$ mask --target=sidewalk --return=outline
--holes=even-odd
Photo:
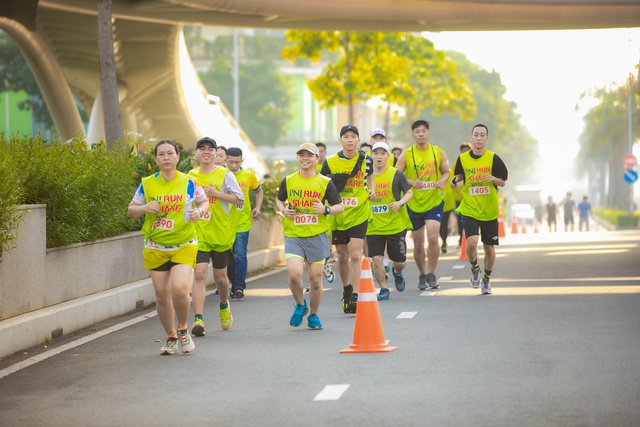
[[[0,358],[5,357],[43,343],[50,339],[55,339],[67,334],[90,326],[104,320],[122,315],[155,303],[155,297],[150,277],[111,289],[10,318],[0,321]],[[278,246],[273,248],[257,250],[248,254],[248,273],[251,274],[276,265],[284,258],[284,246]],[[208,277],[212,278],[211,266]],[[152,304],[145,304],[144,301],[152,301]]]

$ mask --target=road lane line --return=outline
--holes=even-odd
[[[418,312],[402,312],[395,318],[398,319],[410,319],[414,317],[417,313]]]
[[[423,297],[424,296],[435,296],[437,292],[436,290],[424,290],[419,296]]]
[[[24,360],[1,370],[0,371],[0,379],[12,374],[20,370],[31,366],[63,352],[69,350],[107,335],[133,325],[149,319],[149,318],[157,316],[157,311],[153,311],[122,323],[110,327],[95,333],[79,339],[60,346]]]
[[[452,269],[464,269],[466,265],[464,264],[459,264],[452,266]]]
[[[437,279],[440,281],[451,281],[453,278],[453,276],[443,276]]]
[[[320,401],[339,400],[342,395],[350,386],[350,384],[339,384],[337,385],[329,385],[325,386],[323,390],[314,397],[313,401]]]

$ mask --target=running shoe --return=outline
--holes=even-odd
[[[380,289],[379,293],[377,296],[377,300],[389,300],[390,296],[390,290],[388,289]]]
[[[235,293],[231,288],[229,291],[228,297],[231,299],[235,299]]]
[[[172,355],[176,353],[178,346],[178,338],[176,337],[171,337],[166,339],[164,344],[161,349],[161,355]]]
[[[402,272],[398,273],[397,274],[395,269],[391,270],[395,280],[395,285],[396,289],[400,292],[404,291],[406,283],[404,278]]]
[[[418,287],[417,285],[418,290],[425,290],[428,288],[427,281],[428,275],[419,274],[419,282]]]
[[[308,329],[315,330],[321,330],[324,328],[323,327],[317,315],[316,314],[312,314],[308,316]]]
[[[492,293],[491,285],[490,284],[490,280],[483,277],[482,280],[482,294],[485,295],[491,295]]]
[[[192,327],[191,333],[193,336],[200,337],[205,336],[205,328],[204,323],[202,319],[196,319]]]
[[[447,247],[446,243],[443,243],[441,248],[442,252],[443,253],[447,253]]]
[[[438,289],[439,287],[439,283],[438,285],[437,280],[435,274],[431,273],[428,273],[427,276],[427,282],[428,284],[430,289]]]
[[[345,313],[351,314],[355,314],[357,309],[357,294],[353,293],[352,293],[349,300]]]
[[[221,327],[223,330],[227,330],[231,328],[233,321],[233,317],[230,311],[230,307],[227,307],[227,308],[219,310],[220,314],[220,321]]]
[[[345,288],[343,288],[343,293],[342,306],[344,313],[349,313],[349,303],[351,299],[352,293],[352,288],[353,287],[349,286]]]
[[[304,299],[304,305],[296,304],[294,306],[294,311],[291,317],[290,321],[290,325],[294,327],[299,327],[302,322],[303,318],[308,312],[308,307]]]
[[[192,339],[187,329],[182,330],[178,330],[178,337],[180,344],[182,353],[187,353],[192,352],[195,348],[195,344]]]
[[[241,289],[237,289],[234,293],[235,299],[242,299],[244,296],[244,291]]]
[[[335,275],[333,270],[331,266],[327,263],[325,261],[324,268],[324,275],[327,280],[329,283],[333,283],[335,279]]]
[[[472,274],[472,278],[470,280],[470,286],[474,288],[476,288],[480,287],[480,276],[479,278],[480,272],[480,268],[474,269],[472,266],[471,270]]]

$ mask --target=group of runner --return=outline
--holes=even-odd
[[[385,258],[389,259],[396,289],[401,293],[407,284],[403,274],[407,255],[406,232],[411,229],[414,246],[414,259],[419,271],[416,288],[422,290],[439,288],[435,273],[440,253],[438,240],[443,213],[445,188],[457,188],[463,197],[456,211],[461,217],[467,241],[467,254],[471,267],[470,285],[475,288],[482,287],[482,294],[492,294],[490,278],[495,260],[495,247],[498,243],[498,188],[505,185],[508,172],[500,157],[485,148],[490,134],[486,125],[478,124],[471,129],[471,150],[460,154],[452,170],[443,149],[429,143],[429,122],[420,119],[411,125],[414,143],[394,158],[382,129],[373,131],[370,155],[361,150],[360,133],[355,125],[344,125],[338,134],[342,150],[321,160],[326,152],[324,144],[303,143],[297,149],[296,156],[299,169],[282,180],[276,200],[282,219],[289,287],[295,302],[289,325],[296,327],[301,325],[306,314],[308,329],[323,329],[318,313],[322,296],[322,275],[332,277],[333,273],[327,266],[331,245],[336,247],[338,272],[343,286],[342,310],[346,313],[356,313],[363,255],[372,258],[372,271],[380,287],[379,300],[388,299],[390,292],[386,285]],[[154,285],[159,316],[167,335],[161,354],[175,354],[179,344],[183,353],[195,349],[187,324],[191,270],[194,266],[193,295],[195,318],[191,333],[197,336],[204,335],[203,307],[208,264],[211,259],[220,302],[221,329],[230,329],[233,319],[228,304],[229,284],[225,268],[234,261],[235,223],[228,207],[248,208],[249,218],[258,218],[262,199],[253,210],[247,203],[249,187],[262,193],[256,179],[243,193],[236,179],[238,173],[214,164],[218,148],[214,139],[203,138],[195,145],[200,166],[186,175],[175,170],[179,156],[171,141],[160,141],[154,149],[160,172],[143,180],[129,206],[129,214],[136,218],[145,217],[143,256]],[[484,274],[481,279],[477,250],[480,235],[484,248]],[[309,306],[305,298],[303,277],[306,266],[309,285]]]

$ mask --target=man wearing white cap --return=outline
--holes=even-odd
[[[367,240],[369,255],[373,260],[373,270],[376,280],[381,288],[377,300],[389,300],[390,292],[385,283],[385,269],[383,263],[383,257],[386,251],[393,262],[392,272],[395,279],[395,285],[397,290],[401,292],[405,289],[405,282],[402,272],[406,265],[407,244],[405,239],[407,230],[411,230],[411,224],[405,204],[413,197],[411,187],[403,173],[388,164],[388,160],[391,156],[389,146],[384,142],[380,141],[373,145],[372,152],[374,167],[374,187],[375,193],[371,195],[370,200],[372,213],[367,232]]]
[[[311,143],[302,143],[296,153],[300,170],[282,179],[276,201],[276,205],[284,217],[282,223],[285,236],[285,256],[289,278],[289,286],[295,301],[294,311],[289,324],[295,328],[301,324],[304,316],[308,313],[308,328],[316,330],[323,328],[317,313],[322,297],[322,276],[324,265],[330,249],[328,233],[330,226],[327,216],[341,214],[344,210],[341,198],[334,184],[329,178],[317,173],[316,169],[319,153],[317,146]],[[304,298],[303,273],[305,264],[307,265],[310,288],[310,308]]]

